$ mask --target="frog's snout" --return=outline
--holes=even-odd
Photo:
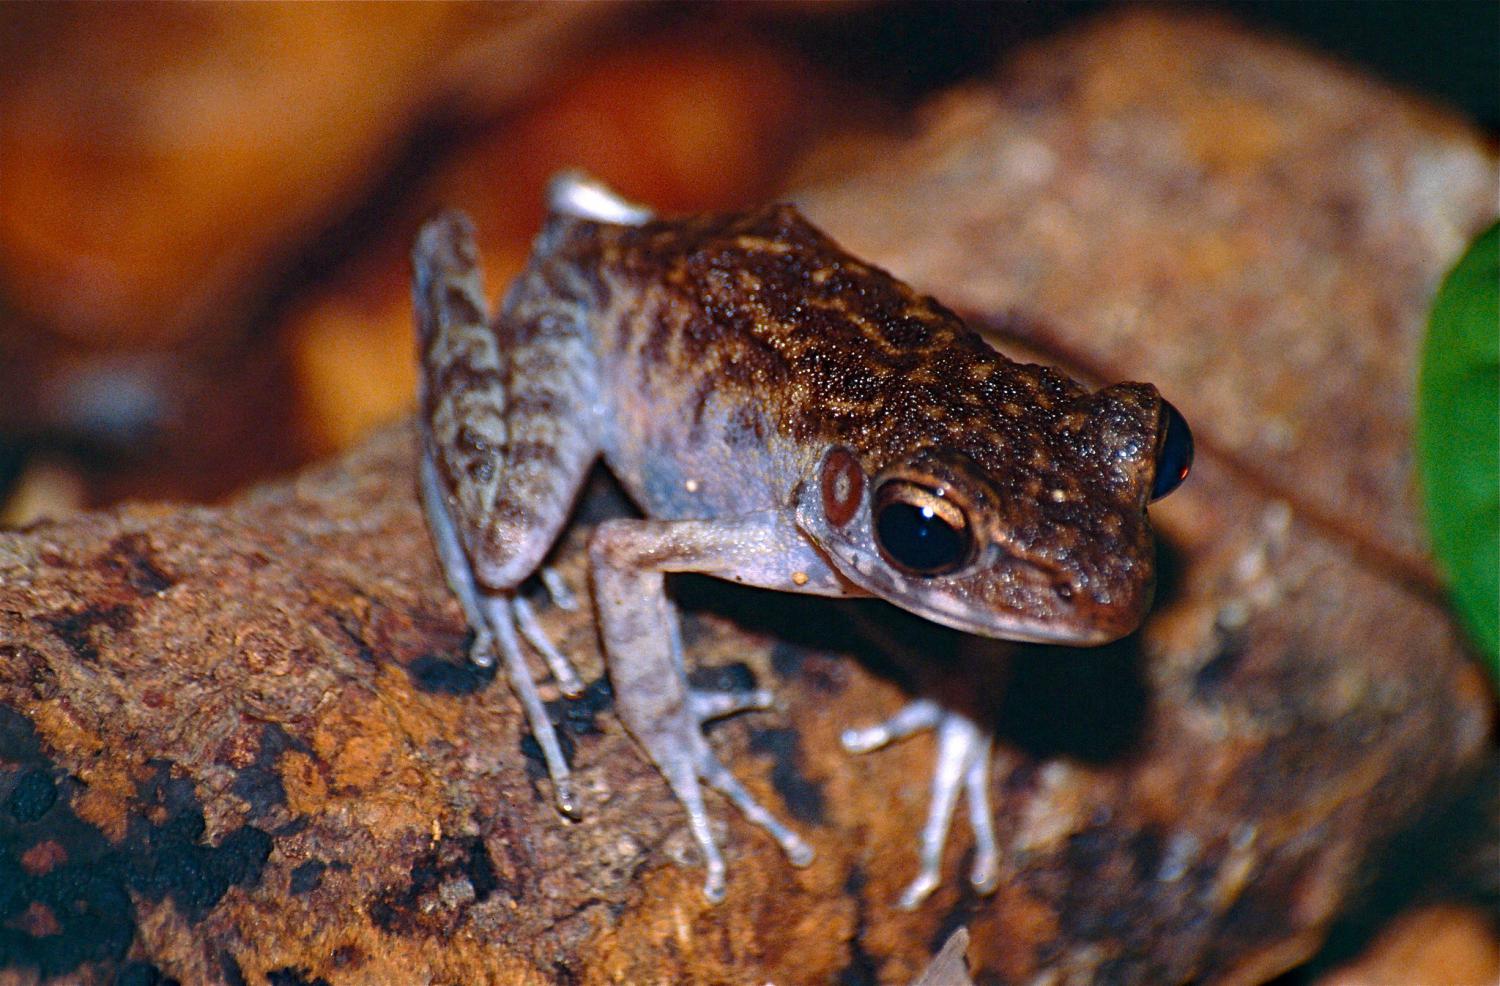
[[[1108,643],[1136,630],[1144,618],[1152,593],[1152,575],[1149,562],[1137,561],[1113,571],[1067,570],[1006,554],[999,546],[994,546],[994,560],[980,571],[962,595],[975,610],[988,614],[989,629],[975,629],[978,633],[1033,642],[1086,646]]]

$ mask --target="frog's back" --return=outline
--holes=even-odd
[[[533,268],[554,290],[567,281],[586,294],[610,406],[605,455],[645,509],[659,516],[713,515],[781,505],[818,454],[832,441],[849,445],[872,467],[930,445],[965,451],[981,465],[1001,470],[1015,461],[1006,452],[1028,446],[1036,411],[1078,393],[1077,385],[1046,368],[1014,364],[990,348],[949,311],[887,274],[848,255],[788,205],[734,215],[711,215],[617,226],[555,215],[540,241]]]

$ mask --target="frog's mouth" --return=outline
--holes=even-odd
[[[982,636],[1027,643],[1078,646],[1093,646],[1108,643],[1132,631],[1138,621],[1127,623],[1123,621],[1102,626],[1086,622],[1076,618],[1042,617],[1010,611],[997,611],[984,614],[985,618],[975,619],[973,610],[961,604],[946,606],[944,596],[938,595],[931,600],[932,604],[919,611],[924,617],[952,628]]]
[[[1108,643],[1134,631],[1142,620],[1149,597],[1149,581],[1146,588],[1083,591],[1036,563],[1002,556],[985,565],[949,576],[929,578],[910,577],[893,569],[877,555],[845,544],[842,551],[833,552],[836,565],[843,575],[864,590],[921,617],[966,633],[1018,642],[1088,647]]]

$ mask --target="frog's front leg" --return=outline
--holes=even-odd
[[[707,873],[703,892],[713,902],[724,898],[725,864],[710,828],[700,783],[713,787],[776,840],[794,865],[805,865],[813,858],[813,849],[754,800],[710,751],[702,731],[703,719],[764,704],[768,696],[760,693],[700,693],[689,689],[681,654],[676,614],[664,590],[666,572],[698,572],[760,587],[827,595],[859,594],[834,574],[796,528],[790,515],[772,511],[720,520],[612,520],[598,527],[590,546],[596,605],[621,719],[661,771],[687,813],[690,829],[704,856]]]
[[[498,651],[548,766],[558,807],[570,815],[577,810],[568,784],[569,769],[526,662],[522,638],[547,661],[562,691],[576,694],[582,687],[570,664],[546,638],[517,586],[538,569],[567,517],[576,492],[599,450],[597,413],[588,400],[597,390],[597,370],[583,306],[548,289],[544,279],[529,270],[492,326],[487,315],[472,228],[464,217],[450,212],[424,226],[414,251],[414,298],[422,360],[422,501],[442,566],[476,636],[470,656],[478,664],[489,665]]]

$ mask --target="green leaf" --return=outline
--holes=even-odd
[[[1430,535],[1435,553],[1447,577],[1454,604],[1477,644],[1487,657],[1491,672],[1500,680],[1500,593],[1496,589],[1500,573],[1500,222],[1480,235],[1445,279],[1433,304],[1418,383],[1417,451]]]

